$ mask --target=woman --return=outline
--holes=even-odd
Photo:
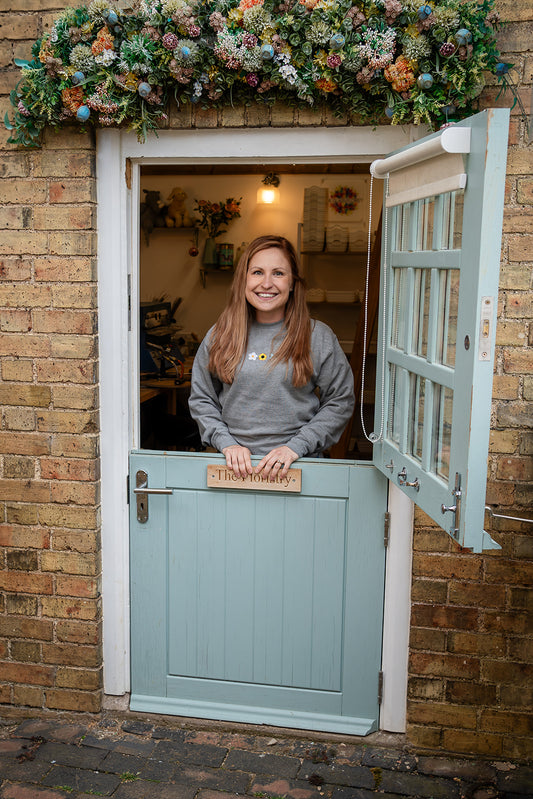
[[[352,371],[338,342],[328,325],[310,319],[305,299],[305,284],[299,273],[297,256],[291,242],[280,236],[260,236],[248,245],[237,266],[228,304],[201,344],[193,365],[190,410],[199,427],[202,441],[223,453],[228,467],[239,477],[259,472],[273,481],[278,474],[283,478],[293,462],[304,456],[319,456],[329,446],[337,441],[351,416],[354,404]],[[252,467],[251,456],[263,456],[256,468]]]

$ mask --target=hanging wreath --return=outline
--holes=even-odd
[[[483,70],[495,71],[498,60],[494,32],[499,19],[493,8],[495,0],[437,0],[423,5],[417,0],[336,0],[138,0],[127,13],[106,0],[93,0],[88,7],[68,8],[59,15],[50,31],[34,44],[31,60],[14,60],[22,70],[22,79],[10,95],[14,113],[5,117],[12,144],[35,145],[44,127],[68,124],[129,127],[142,139],[166,122],[168,102],[173,98],[179,106],[191,103],[204,107],[243,103],[282,103],[311,107],[326,102],[336,115],[351,114],[375,124],[387,117],[394,123],[425,122],[436,128],[450,119],[468,115],[484,85]]]
[[[357,194],[352,188],[339,186],[330,194],[329,205],[337,214],[348,214],[354,211],[357,206],[358,202]]]

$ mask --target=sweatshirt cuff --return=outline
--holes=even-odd
[[[214,435],[213,434],[211,443],[220,453],[225,448],[229,446],[234,446],[239,444],[229,433],[218,433]]]

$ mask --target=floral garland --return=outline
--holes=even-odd
[[[356,209],[358,202],[357,193],[352,188],[340,186],[330,193],[329,205],[337,214],[348,214],[352,212]]]
[[[107,0],[93,0],[88,7],[68,8],[60,14],[50,32],[34,44],[31,61],[14,60],[22,70],[22,79],[10,95],[15,114],[4,122],[11,131],[10,143],[36,144],[43,128],[73,122],[103,126],[126,126],[136,131],[140,140],[165,123],[168,102],[173,97],[179,106],[195,102],[203,106],[280,102],[310,107],[327,102],[337,115],[352,114],[374,124],[387,117],[394,123],[425,122],[435,127],[473,112],[473,102],[484,86],[484,70],[495,71],[498,60],[494,31],[499,21],[491,0],[385,0],[286,0],[137,0],[133,11],[124,12]]]

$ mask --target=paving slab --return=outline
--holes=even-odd
[[[427,751],[416,751],[398,736],[370,736],[366,739],[297,732],[260,727],[229,725],[168,717],[168,724],[158,718],[125,718],[119,713],[112,716],[68,720],[32,718],[10,723],[0,716],[0,799],[88,799],[97,795],[121,799],[324,799],[533,799],[533,767],[527,764],[481,758],[456,757]]]

